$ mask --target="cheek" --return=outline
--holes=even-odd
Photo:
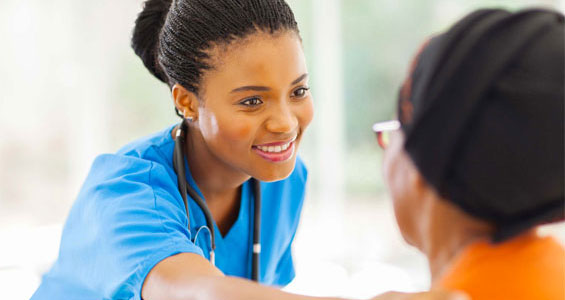
[[[199,116],[200,116],[198,121],[201,132],[205,139],[209,139],[210,138],[218,135],[220,131],[218,121],[215,115],[208,112],[201,112],[203,111],[199,112]]]
[[[237,120],[233,118],[233,115],[221,116],[223,115],[213,114],[209,112],[201,113],[200,124],[200,128],[204,139],[215,144],[228,145],[233,146],[247,144],[252,142],[252,138],[254,126],[247,120]]]
[[[242,140],[250,137],[251,136],[253,127],[247,124],[241,124],[240,126],[236,127],[234,131],[235,137],[237,139]]]
[[[254,130],[254,126],[246,120],[239,120],[235,121],[225,122],[220,126],[222,137],[228,140],[234,144],[242,143],[248,143],[252,137]]]
[[[394,156],[390,153],[390,150],[386,150],[383,156],[383,173],[386,185],[387,185],[389,191],[393,197],[394,198],[395,193],[396,189],[395,182],[394,178],[396,177],[396,175]]]
[[[403,196],[401,185],[400,187],[396,178],[398,177],[397,172],[394,168],[393,163],[389,162],[385,164],[385,179],[387,183],[389,191],[393,204],[396,216],[402,215],[402,210],[404,199],[404,194]]]
[[[397,223],[402,234],[410,244],[412,227],[412,221],[411,212],[414,208],[411,203],[412,197],[410,193],[408,178],[402,163],[399,153],[390,153],[388,149],[385,153],[383,164],[384,176],[392,199],[394,211]]]
[[[298,110],[296,114],[299,120],[300,126],[303,130],[305,130],[311,122],[313,118],[314,114],[314,111],[313,102],[311,99],[307,99],[302,105],[300,105]]]

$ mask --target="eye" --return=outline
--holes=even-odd
[[[301,99],[307,96],[307,94],[310,89],[309,87],[301,87],[293,91],[292,97],[295,98]]]
[[[254,98],[248,98],[240,102],[239,104],[248,107],[255,107],[260,105],[264,102],[257,97],[252,97]]]

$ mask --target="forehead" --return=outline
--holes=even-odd
[[[251,84],[274,85],[278,83],[289,84],[299,76],[307,72],[305,60],[301,42],[297,34],[293,32],[286,32],[273,34],[258,32],[249,36],[244,39],[233,42],[228,45],[215,47],[209,52],[213,68],[205,73],[203,77],[203,83],[220,83],[226,86],[233,87]]]

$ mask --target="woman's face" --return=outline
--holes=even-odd
[[[263,181],[280,181],[290,175],[294,168],[298,147],[305,130],[313,118],[313,104],[308,85],[308,73],[300,39],[295,32],[287,32],[273,35],[259,32],[225,47],[218,47],[211,52],[213,69],[205,72],[200,87],[200,100],[196,122],[208,149],[217,160],[233,169]]]
[[[390,140],[384,154],[383,166],[385,179],[393,202],[394,210],[397,222],[404,239],[410,244],[415,246],[419,245],[418,237],[419,237],[418,231],[421,226],[419,226],[422,219],[422,215],[424,202],[422,198],[424,185],[422,183],[422,178],[412,161],[404,150],[404,136],[400,129],[390,134]]]

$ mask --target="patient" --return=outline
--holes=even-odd
[[[423,46],[399,95],[399,120],[374,124],[379,143],[385,149],[384,172],[393,200],[397,222],[406,241],[423,252],[428,258],[434,289],[444,288],[464,290],[475,300],[523,299],[550,300],[565,300],[565,250],[554,238],[538,236],[537,229],[541,224],[564,221],[565,150],[564,145],[564,82],[564,16],[556,11],[529,10],[512,13],[502,10],[481,10],[470,14],[445,33],[433,38]]]

